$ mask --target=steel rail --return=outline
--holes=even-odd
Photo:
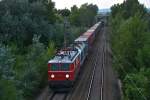
[[[97,55],[96,60],[94,64],[94,68],[92,74],[90,84],[88,91],[88,94],[86,100],[89,100],[90,98],[92,87],[95,74],[96,66],[97,66],[98,58],[99,55]],[[99,51],[100,49],[101,48],[96,49]]]
[[[97,58],[95,64],[94,62],[94,67],[91,78],[90,85],[88,92],[88,95],[86,100],[89,100],[91,92],[91,90],[94,78],[96,66],[97,60]]]
[[[106,44],[106,38],[104,38],[104,41],[102,45],[103,45],[102,48],[102,52],[101,50],[102,54],[102,66],[101,77],[101,81],[100,94],[100,100],[103,100],[103,96],[104,82],[104,70],[105,62],[106,56],[105,58]],[[92,74],[90,84],[88,91],[88,94],[86,100],[90,100],[90,97],[92,89],[93,82],[95,74],[96,66],[97,66],[98,58],[99,55],[97,55],[96,60],[94,64],[94,68]],[[99,47],[98,51],[100,49]]]
[[[56,92],[55,92],[50,96],[49,100],[53,100],[53,99],[56,94]]]
[[[81,86],[81,84],[84,84],[82,82],[77,83],[76,85],[78,85],[78,86],[75,86],[73,90],[76,92],[73,95],[77,94],[78,91],[77,90],[79,90],[80,87]],[[95,58],[95,53],[93,55],[91,55],[91,57],[88,59],[90,64],[91,63],[91,64],[95,62],[96,59],[94,59]],[[90,71],[90,72],[88,71],[89,69],[88,70],[86,70],[90,75],[89,77],[91,76],[92,73],[89,73],[94,71]],[[84,72],[84,74],[82,74],[83,76],[82,77],[85,77],[85,76],[88,73]],[[74,96],[70,96],[69,99],[66,100],[70,100],[72,97],[74,97]],[[85,79],[85,78],[83,78],[84,80],[81,81],[87,81],[87,78]],[[83,86],[82,88],[84,88]],[[86,74],[84,75],[84,74]],[[91,69],[91,68],[90,69]],[[82,95],[81,95],[82,96]]]
[[[59,93],[54,92],[50,98],[48,99],[51,100],[55,100],[55,98],[60,97],[58,96],[63,95],[62,98],[58,99],[61,100],[66,100],[68,95],[68,93],[59,94]]]
[[[100,100],[103,100],[103,95],[104,81],[104,73],[105,59],[105,53],[106,49],[105,51],[106,47],[106,43],[105,42],[107,41],[104,41],[103,49],[102,58],[103,56],[102,62],[102,66],[101,77],[101,81],[100,94]],[[103,39],[106,40],[106,39],[107,38]]]

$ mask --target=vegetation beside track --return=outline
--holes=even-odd
[[[117,69],[119,76],[122,81],[123,85],[122,90],[123,88],[123,100],[149,100],[150,98],[150,67],[149,69],[150,63],[149,64],[150,56],[150,15],[144,6],[137,1],[139,0],[127,0],[120,4],[114,5],[111,9],[112,11],[110,20],[112,29],[112,33],[111,37],[112,41],[112,45],[114,62],[114,68]]]
[[[47,62],[54,54],[57,48],[61,48],[63,44],[64,22],[65,17],[67,17],[70,24],[66,32],[69,33],[67,37],[70,43],[90,26],[92,25],[98,10],[97,6],[92,4],[84,4],[79,8],[75,6],[72,7],[71,10],[66,9],[60,10],[56,9],[53,2],[45,0],[1,0],[0,3],[0,100],[32,100],[36,93],[38,93],[40,88],[47,83]],[[84,16],[83,14],[84,11]]]

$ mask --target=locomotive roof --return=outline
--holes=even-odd
[[[82,35],[87,36],[91,36],[93,34],[93,30],[92,32],[86,32]]]
[[[65,51],[67,50],[63,50],[59,52],[53,59],[48,62],[49,63],[71,63],[77,55],[78,53],[78,51],[76,50],[71,50]]]
[[[97,28],[100,23],[100,22],[96,24],[86,31],[89,32],[94,32],[96,28]]]
[[[87,39],[87,36],[83,36],[83,35],[79,37],[75,40],[75,42],[80,41],[84,41],[82,42],[87,41],[88,37]]]
[[[79,45],[74,48],[77,50],[67,50],[69,51],[65,50],[61,50],[51,61],[50,59],[48,63],[72,63],[76,57],[76,55],[77,57],[81,48],[82,50],[82,46],[84,45],[79,46],[81,45]],[[86,32],[75,40],[75,42],[83,42],[87,41],[89,37],[95,30],[101,22],[99,22],[92,27]]]
[[[94,29],[90,29],[88,30],[86,31],[88,32],[94,32]]]
[[[100,24],[102,23],[100,22],[97,23],[89,29],[94,29],[95,30],[99,25]]]

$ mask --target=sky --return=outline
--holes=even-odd
[[[125,0],[53,0],[51,1],[55,2],[55,7],[58,9],[62,9],[66,8],[70,9],[73,5],[77,5],[79,8],[82,4],[87,3],[91,3],[96,4],[99,8],[100,9],[110,8],[111,6],[118,3],[121,3]],[[139,0],[139,2],[143,4],[148,8],[150,8],[150,0]]]

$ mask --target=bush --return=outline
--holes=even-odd
[[[123,79],[124,84],[124,88],[125,98],[130,100],[149,100],[150,98],[150,94],[149,96],[150,90],[149,91],[150,85],[149,85],[150,83],[149,74],[150,76],[150,69],[144,70],[146,69],[141,69],[140,71],[136,73],[132,73],[128,75],[127,74],[124,80]]]
[[[26,54],[21,55],[20,53],[16,54],[13,52],[16,52],[17,49],[11,49],[2,45],[0,45],[0,88],[1,90],[0,95],[0,99],[3,100],[30,100],[38,90],[41,87],[39,86],[44,86],[47,82],[47,61],[51,58],[54,53],[55,49],[54,48],[54,43],[52,42],[50,42],[48,47],[46,48],[43,44],[39,42],[39,36],[35,35],[33,39],[33,44],[29,46]],[[12,55],[12,51],[14,54],[16,55]]]
[[[150,62],[149,64],[150,54],[150,37],[149,22],[149,18],[147,18],[147,14],[145,9],[142,5],[138,3],[138,0],[126,0],[124,3],[116,5],[112,7],[112,14],[111,18],[112,32],[111,36],[112,42],[112,49],[114,53],[115,58],[114,61],[114,66],[118,72],[121,79],[123,83],[123,86],[124,100],[149,100],[150,98],[149,92],[150,85],[149,70]],[[129,7],[133,9],[128,10]]]

